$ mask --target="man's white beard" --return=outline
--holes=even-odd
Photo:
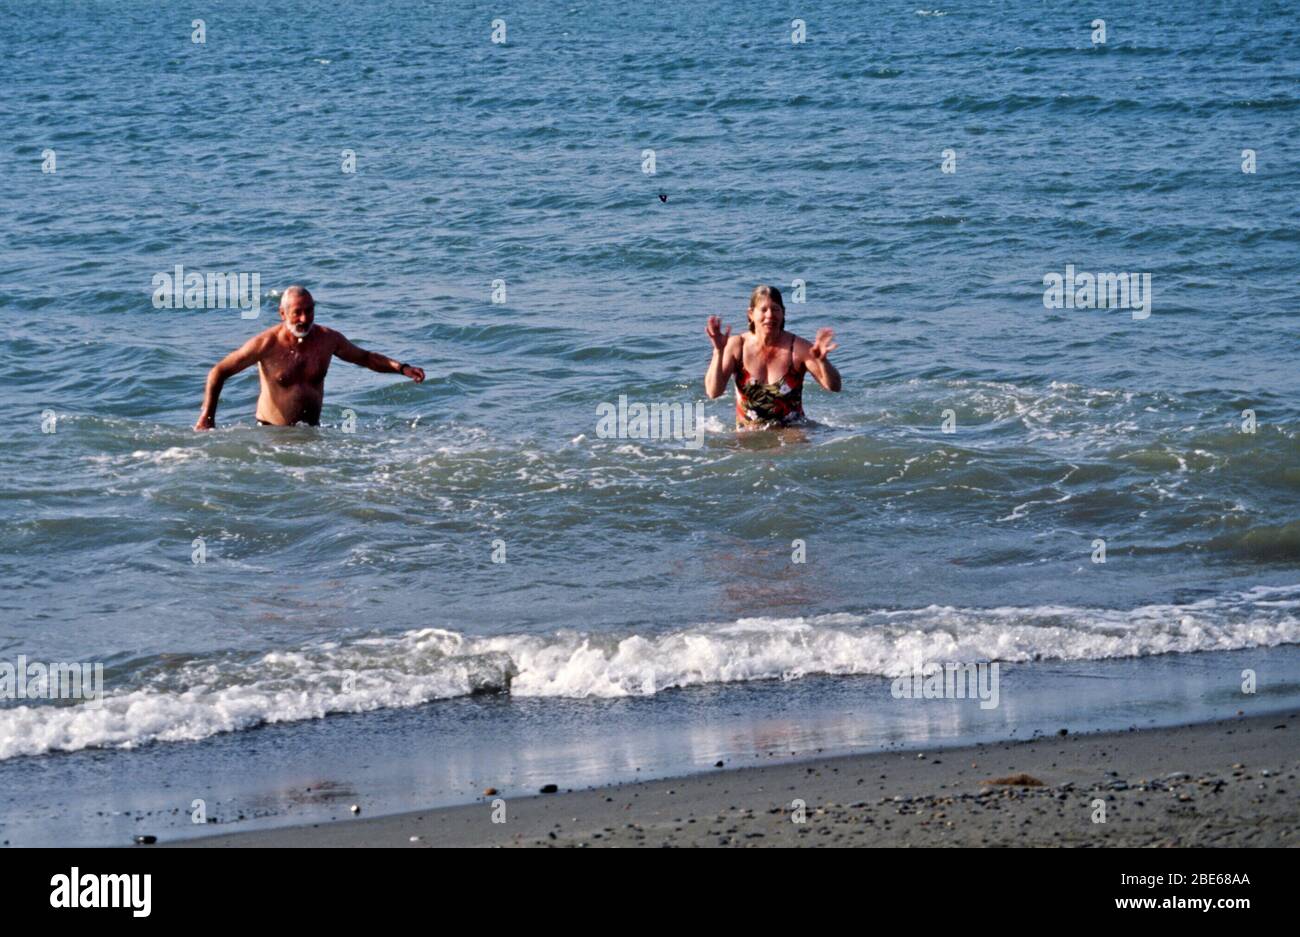
[[[300,331],[293,326],[286,324],[293,336],[301,340],[305,338],[310,332],[314,324],[310,324]]]

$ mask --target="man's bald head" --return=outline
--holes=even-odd
[[[285,290],[280,299],[279,312],[280,316],[291,333],[301,341],[311,330],[314,320],[314,300],[309,291],[300,285],[292,285]]]

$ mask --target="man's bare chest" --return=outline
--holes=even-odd
[[[299,352],[287,349],[278,349],[261,360],[262,372],[266,380],[280,387],[290,387],[306,383],[311,384],[321,384],[324,380],[330,364],[330,356],[311,352]]]

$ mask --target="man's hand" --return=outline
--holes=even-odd
[[[834,350],[839,346],[834,341],[834,334],[831,328],[821,328],[817,332],[809,353],[814,360],[823,360]]]
[[[417,384],[423,382],[425,378],[425,373],[423,369],[409,365],[405,365],[400,369],[399,373],[406,377],[408,377]]]
[[[706,333],[716,351],[724,351],[731,334],[731,327],[727,326],[725,332],[722,331],[722,324],[719,316],[709,316],[706,325]]]

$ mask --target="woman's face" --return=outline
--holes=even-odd
[[[761,329],[765,331],[778,331],[783,327],[784,313],[780,306],[769,297],[761,297],[749,312],[749,316],[756,329]]]

